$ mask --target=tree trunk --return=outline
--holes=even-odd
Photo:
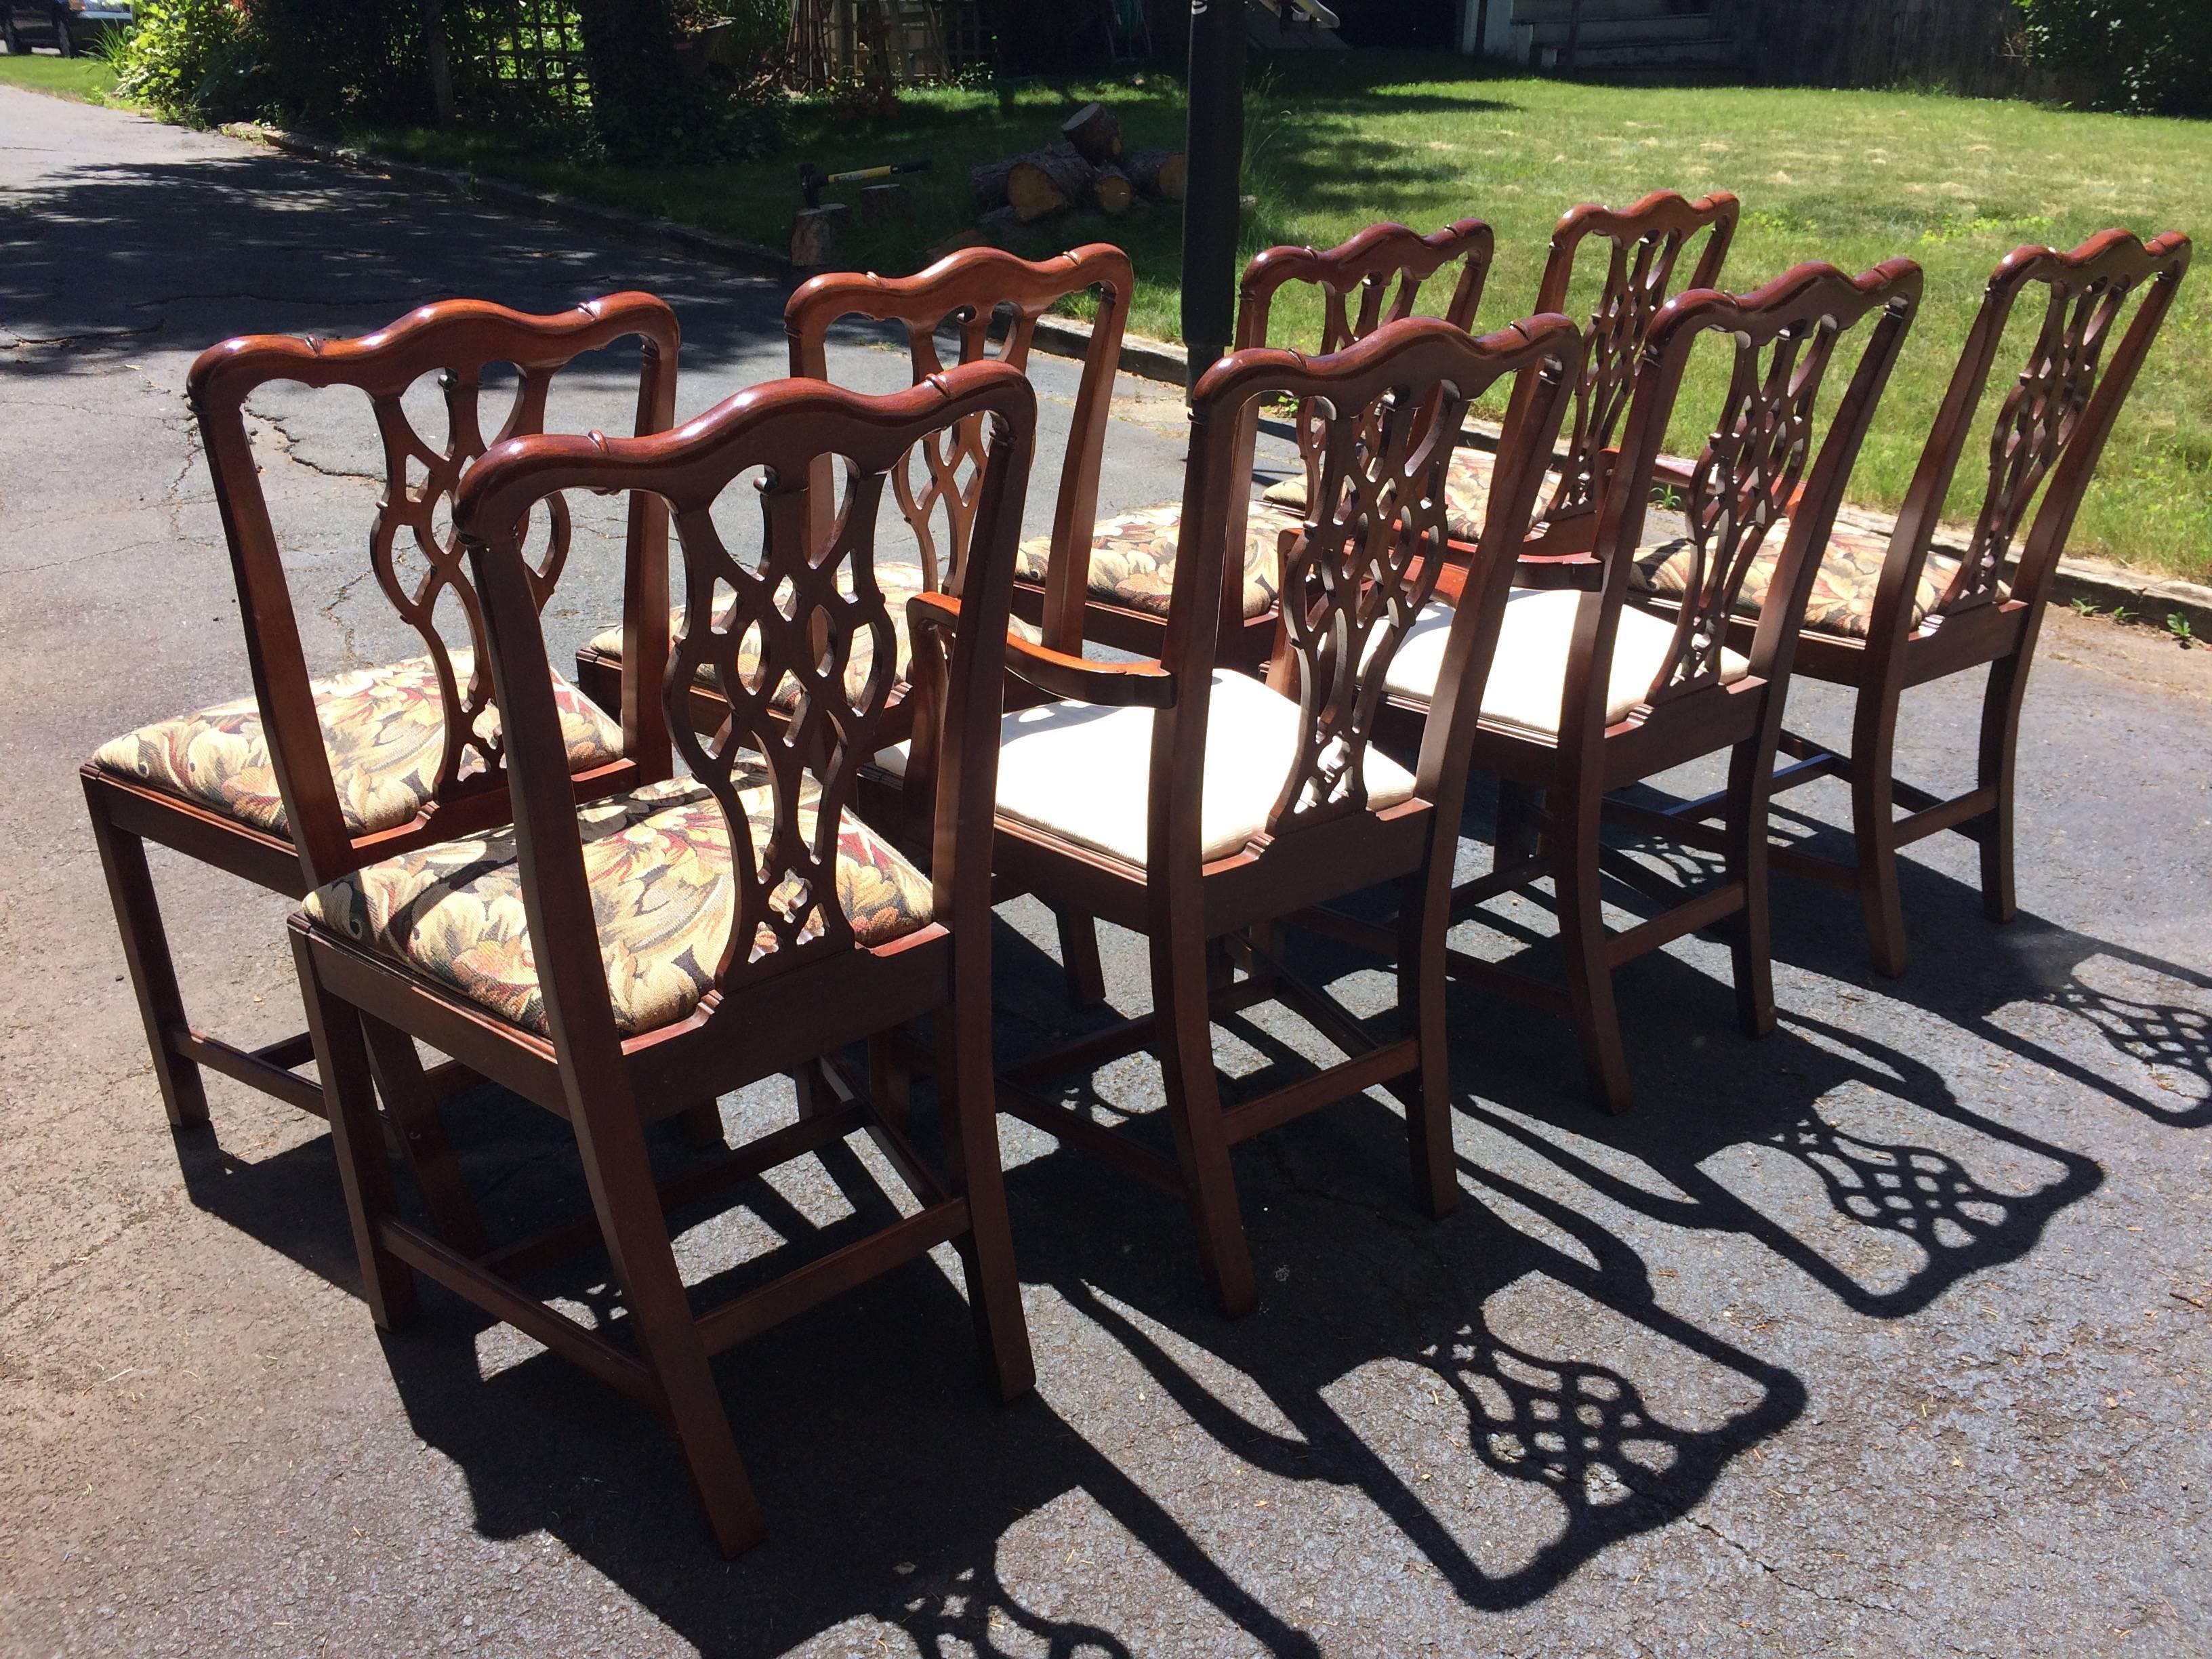
[[[1083,158],[1095,166],[1104,167],[1119,160],[1124,149],[1118,123],[1113,112],[1100,104],[1089,103],[1062,125],[1064,137]]]
[[[1022,222],[1032,222],[1085,198],[1090,193],[1095,169],[1070,147],[1058,145],[1018,158],[1012,164],[1007,178],[1007,198]]]
[[[1133,185],[1143,193],[1165,201],[1180,202],[1184,198],[1186,180],[1185,158],[1182,152],[1153,149],[1131,154],[1122,165]]]
[[[1092,185],[1093,198],[1099,210],[1110,216],[1121,216],[1127,212],[1134,198],[1134,190],[1126,173],[1118,167],[1109,165],[1097,169]]]
[[[988,214],[1008,204],[1008,177],[1015,161],[1009,160],[977,166],[971,172],[971,186],[978,215]]]

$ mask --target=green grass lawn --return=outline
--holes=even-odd
[[[0,83],[93,104],[106,104],[115,81],[115,71],[106,61],[88,55],[65,59],[54,55],[27,53],[0,55]]]
[[[1927,300],[1851,483],[1855,501],[1888,507],[1900,501],[1990,268],[2023,241],[2069,246],[2106,226],[2212,234],[2212,123],[2059,112],[2029,105],[1905,93],[1592,85],[1500,76],[1456,56],[1363,53],[1288,55],[1260,73],[1249,98],[1244,252],[1284,242],[1330,246],[1378,218],[1427,228],[1472,214],[1496,228],[1498,251],[1479,322],[1494,328],[1529,309],[1552,224],[1574,203],[1626,204],[1652,188],[1735,191],[1745,211],[1724,281],[1747,289],[1802,259],[1826,259],[1856,271],[1900,253],[1926,267]],[[1131,147],[1180,145],[1184,118],[1181,85],[1155,74],[1079,82],[1032,82],[912,94],[894,125],[858,129],[812,105],[799,107],[787,152],[752,163],[620,168],[534,151],[518,140],[414,131],[352,135],[391,154],[479,171],[779,246],[786,241],[801,161],[830,169],[927,155],[934,169],[908,179],[916,226],[849,239],[849,262],[895,274],[917,268],[932,247],[973,224],[969,167],[1048,141],[1076,104],[1096,97],[1115,106]],[[2184,290],[2108,452],[2072,539],[2073,550],[2212,580],[2212,271],[2197,272]],[[1132,328],[1177,337],[1180,210],[1143,207],[1125,219],[1074,214],[1028,231],[1021,251],[1036,254],[1101,238],[1127,246],[1139,275]],[[1693,451],[1718,404],[1716,363],[1692,375],[1673,441]],[[83,94],[97,96],[104,65],[0,58],[0,77],[82,77]],[[1277,307],[1277,339],[1295,343],[1319,316],[1291,290]],[[1951,507],[1970,514],[1984,467],[1971,448]],[[2014,361],[2038,318],[2022,317]]]

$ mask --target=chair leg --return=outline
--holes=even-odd
[[[1768,823],[1773,755],[1771,745],[1756,740],[1738,745],[1732,755],[1725,829],[1725,878],[1741,886],[1744,908],[1732,917],[1728,929],[1740,1024],[1746,1035],[1755,1037],[1768,1035],[1776,1025],[1771,963]]]
[[[457,1252],[472,1258],[484,1255],[489,1248],[478,1212],[467,1191],[445,1133],[438,1104],[430,1094],[412,1038],[384,1023],[370,1019],[365,1025],[371,1068],[404,1159],[439,1236]]]
[[[667,1419],[676,1434],[699,1500],[721,1552],[733,1558],[763,1540],[764,1527],[686,1296],[648,1162],[644,1136],[626,1088],[615,1085],[615,1098],[597,1100],[573,1120],[599,1224],[635,1326],[641,1353],[661,1386]]]
[[[1601,1109],[1616,1115],[1628,1109],[1632,1098],[1610,966],[1607,960],[1599,861],[1601,795],[1595,790],[1585,801],[1562,790],[1555,793],[1551,836],[1551,864],[1565,960],[1570,1012],[1580,1039],[1593,1092]]]
[[[1460,1194],[1454,1159],[1446,1017],[1446,941],[1450,898],[1450,869],[1418,874],[1401,884],[1400,900],[1399,1005],[1402,1024],[1417,1038],[1418,1071],[1393,1085],[1406,1110],[1416,1202],[1432,1218],[1440,1218],[1455,1208]]]
[[[988,1018],[958,1018],[962,1006],[988,1008],[988,971],[976,988],[962,987],[963,994],[936,1017],[937,1090],[941,1124],[953,1185],[969,1202],[969,1230],[958,1242],[977,1339],[994,1388],[1001,1401],[1012,1401],[1034,1387],[1034,1364],[1013,1254],[998,1139],[990,1027]],[[964,1002],[971,988],[981,1002]]]
[[[1106,994],[1095,918],[1064,907],[1054,907],[1068,999],[1078,1006],[1089,1006],[1104,1001]]]
[[[416,1307],[412,1271],[383,1248],[379,1237],[380,1224],[397,1212],[361,1014],[321,987],[306,937],[295,933],[292,944],[311,1036],[327,1106],[331,1138],[361,1267],[364,1296],[378,1327],[398,1331],[411,1322]]]
[[[1878,972],[1893,978],[1903,975],[1909,965],[1910,951],[1902,915],[1893,793],[1894,738],[1899,691],[1871,684],[1860,690],[1850,772],[1856,880],[1873,963]]]
[[[210,1115],[200,1067],[174,1050],[168,1034],[186,1025],[185,1011],[142,839],[119,828],[109,819],[98,793],[88,788],[88,804],[132,985],[140,1008],[154,1069],[169,1122],[177,1128],[207,1124]]]
[[[1166,1102],[1183,1177],[1186,1198],[1198,1232],[1201,1267],[1224,1315],[1236,1318],[1249,1311],[1256,1303],[1256,1288],[1234,1182],[1212,1051],[1208,993],[1209,955],[1194,918],[1188,926],[1175,927],[1151,940],[1158,1044],[1164,1071]]]
[[[2032,631],[2014,654],[1992,664],[1985,692],[1980,740],[1978,784],[1995,792],[1995,805],[1971,827],[1979,842],[1982,890],[1986,917],[1994,923],[2008,923],[2018,915],[2014,874],[2014,784],[2019,722],[2034,638]]]

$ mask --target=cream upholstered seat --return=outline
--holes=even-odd
[[[434,664],[428,656],[330,677],[310,684],[346,832],[359,837],[407,825],[431,802],[445,750],[445,708]],[[163,791],[273,836],[289,833],[257,700],[251,696],[146,726],[110,741],[95,752],[91,763],[103,774]],[[556,672],[551,677],[572,772],[587,770],[622,758],[622,731]],[[450,653],[455,678],[465,685],[474,668],[471,652]],[[482,759],[472,748],[461,757],[461,776],[482,770]],[[499,718],[494,705],[478,719],[479,730],[495,734]]]
[[[1002,720],[997,805],[1000,814],[1143,869],[1148,863],[1147,826],[1153,720],[1152,709],[1058,702],[1009,713]],[[1290,772],[1300,738],[1298,704],[1246,674],[1217,667],[1212,675],[1200,813],[1200,856],[1206,860],[1226,857],[1262,831]],[[1369,805],[1378,809],[1403,802],[1413,793],[1413,775],[1370,746],[1364,762]],[[878,764],[902,776],[907,756],[902,746],[878,754]]]
[[[1576,616],[1582,595],[1575,590],[1516,590],[1509,596],[1492,669],[1483,690],[1482,720],[1544,736],[1557,737]],[[1674,633],[1674,623],[1625,606],[1620,615],[1607,690],[1606,722],[1617,723],[1643,700],[1664,661]],[[1443,602],[1432,602],[1417,617],[1385,671],[1385,686],[1392,695],[1425,702],[1432,699],[1455,611]],[[1741,679],[1749,672],[1747,659],[1723,648],[1719,677],[1724,684]]]

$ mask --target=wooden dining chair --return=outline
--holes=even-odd
[[[1039,319],[1055,304],[1088,293],[1097,303],[1059,477],[1054,532],[1036,559],[1040,581],[1017,592],[1030,617],[1012,625],[1028,639],[1079,651],[1085,550],[1082,532],[1095,515],[1105,428],[1134,276],[1126,252],[1110,245],[1093,243],[1042,261],[1029,261],[994,247],[961,250],[912,276],[895,279],[860,272],[827,272],[804,283],[786,304],[785,320],[792,375],[829,381],[828,341],[833,327],[854,318],[902,328],[914,385],[944,372],[941,336],[952,332],[958,363],[994,359],[1026,371]],[[984,446],[981,421],[944,433],[903,463],[893,474],[893,499],[918,546],[915,562],[884,562],[878,583],[902,592],[957,591],[975,520]],[[611,629],[592,641],[576,659],[577,683],[609,708],[620,684],[623,641]],[[723,703],[703,679],[693,693],[695,725],[711,732],[722,718]],[[896,643],[902,675],[908,656],[903,606],[895,608]],[[1047,556],[1060,546],[1072,550],[1065,560]],[[854,665],[859,677],[869,672],[865,659]]]
[[[1601,251],[1605,260],[1602,284],[1585,331],[1586,349],[1566,441],[1551,477],[1526,549],[1520,580],[1526,586],[1579,585],[1595,580],[1590,553],[1596,543],[1601,499],[1614,461],[1635,373],[1658,313],[1674,292],[1717,287],[1739,216],[1739,200],[1729,192],[1715,192],[1692,202],[1674,191],[1657,190],[1622,210],[1584,204],[1562,216],[1551,239],[1534,307],[1537,312],[1566,312],[1577,266],[1589,252]],[[1463,547],[1479,532],[1493,457],[1485,449],[1468,445],[1457,454],[1449,486],[1455,505],[1453,540]],[[1688,462],[1663,453],[1654,477],[1680,489],[1688,479]],[[1693,242],[1698,245],[1686,282],[1681,280],[1684,256]],[[1504,426],[1510,430],[1526,412],[1509,406]]]
[[[708,1363],[710,1355],[948,1241],[959,1248],[986,1363],[1002,1397],[1026,1391],[1033,1372],[1010,1243],[993,1104],[990,1006],[990,815],[1012,559],[1036,428],[1036,394],[1011,365],[970,364],[884,398],[790,380],[744,392],[674,433],[650,438],[540,437],[501,445],[463,483],[457,512],[483,605],[505,733],[491,767],[512,798],[514,826],[371,864],[319,888],[291,924],[364,1280],[380,1326],[404,1323],[421,1272],[666,1418],[720,1547],[733,1554],[760,1539],[763,1527]],[[580,806],[574,796],[522,526],[544,501],[575,489],[645,491],[673,507],[687,580],[688,616],[668,670],[647,686],[640,655],[623,659],[624,702],[687,770]],[[364,1055],[377,1036],[434,1044],[571,1125],[592,1200],[589,1223],[472,1261],[399,1217],[374,1124]],[[946,676],[933,878],[923,877],[854,811],[857,769],[882,738],[894,684],[892,594],[874,581],[875,538],[886,481],[908,451],[981,417],[991,425],[962,597],[975,625],[958,635]],[[752,1177],[866,1128],[913,1194],[911,1213],[696,1315],[675,1260],[664,1207]],[[798,1121],[731,1152],[714,1172],[656,1189],[643,1136],[647,1123],[773,1074],[823,1065],[845,1091],[805,1101]],[[842,1083],[833,1058],[842,1047],[931,1014],[945,1168],[917,1155],[899,1106]],[[623,1300],[614,1328],[588,1328],[517,1282],[564,1243],[605,1244]],[[712,509],[734,480],[757,469],[764,540],[757,562],[740,562],[719,536]],[[729,711],[711,737],[695,732],[684,695],[705,665]],[[841,458],[831,516],[815,511],[816,459]],[[641,593],[626,620],[657,635],[667,613]],[[787,673],[803,694],[780,720],[770,693]],[[871,667],[856,689],[846,669],[866,649]]]
[[[1498,628],[1497,607],[1467,605],[1441,653],[1440,708],[1410,772],[1370,742],[1388,664],[1443,569],[1445,469],[1468,404],[1508,375],[1542,381],[1511,465],[1524,471],[1492,510],[1501,546],[1517,544],[1565,411],[1574,325],[1554,315],[1478,340],[1438,319],[1393,322],[1343,352],[1311,359],[1283,350],[1246,349],[1210,368],[1194,390],[1182,544],[1159,659],[1108,665],[1012,645],[1010,670],[1065,700],[1009,713],[1001,726],[994,866],[1003,890],[1025,891],[1145,933],[1150,944],[1154,1012],[1026,1061],[1001,1081],[1000,1107],[1183,1199],[1195,1224],[1205,1276],[1225,1314],[1248,1311],[1256,1293],[1229,1158],[1231,1146],[1333,1102],[1386,1083],[1406,1102],[1417,1194],[1433,1214],[1455,1202],[1443,1013],[1443,938],[1467,749],[1463,733]],[[1318,505],[1285,553],[1283,647],[1266,682],[1222,663],[1223,574],[1242,553],[1259,407],[1283,397],[1314,410]],[[1382,883],[1399,885],[1403,915],[1397,1036],[1377,1039],[1334,1000],[1291,973],[1272,946],[1273,925],[1306,907]],[[1348,1058],[1296,1082],[1245,1100],[1226,1101],[1214,1066],[1210,1020],[1273,1000],[1303,1016]],[[1031,1085],[1149,1046],[1161,1059],[1176,1155],[1170,1161],[1030,1091]],[[911,755],[884,757],[927,791],[931,763],[918,740]],[[951,602],[926,597],[916,614],[958,615]],[[1234,953],[1252,969],[1241,983],[1230,977]]]
[[[1899,975],[1909,963],[1897,868],[1901,848],[1949,829],[1977,841],[1984,911],[1994,923],[2014,918],[2014,784],[2021,707],[2056,567],[2115,422],[2172,306],[2192,252],[2187,237],[2170,233],[2148,244],[2114,228],[2065,253],[2034,246],[2018,248],[1996,266],[1891,534],[1840,527],[1829,533],[1798,647],[1796,672],[1857,690],[1850,753],[1834,752],[1785,730],[1773,787],[1778,792],[1830,775],[1851,787],[1853,858],[1844,862],[1780,846],[1769,854],[1776,868],[1856,890],[1876,969]],[[1990,667],[1979,722],[1977,787],[1948,799],[1894,777],[1895,737],[1904,690],[1986,665]],[[1970,530],[1948,532],[1941,520],[2012,315],[2023,295],[2040,286],[2045,314],[1990,431],[1987,478]],[[1688,565],[1687,550],[1663,545],[1641,556],[1631,579],[1662,607],[1679,603]],[[1729,629],[1739,644],[1754,635],[1776,567],[1762,556],[1739,591]],[[1684,823],[1702,823],[1720,804],[1700,799],[1678,810]]]
[[[1323,322],[1311,349],[1323,355],[1339,351],[1388,322],[1417,315],[1423,284],[1458,266],[1443,315],[1465,330],[1471,326],[1494,252],[1490,227],[1470,217],[1425,235],[1395,223],[1373,224],[1331,251],[1286,246],[1263,251],[1248,264],[1241,287],[1236,340],[1239,349],[1267,344],[1274,301],[1285,286],[1297,283],[1320,290]],[[1155,657],[1163,648],[1180,535],[1182,502],[1166,501],[1115,514],[1097,521],[1091,532],[1080,638]],[[1300,454],[1299,474],[1269,489],[1249,514],[1243,556],[1225,571],[1224,660],[1254,667],[1266,661],[1275,641],[1279,615],[1276,584],[1283,538],[1301,528],[1308,483],[1318,465],[1318,432],[1310,414],[1301,411],[1295,428]],[[1023,580],[1033,586],[1043,575],[1046,544],[1025,543]],[[1017,604],[1024,605],[1028,588],[1017,587]]]
[[[493,442],[541,430],[551,380],[580,356],[632,337],[641,344],[635,430],[648,434],[672,423],[679,336],[673,312],[653,295],[625,292],[540,317],[469,299],[434,303],[358,340],[249,335],[210,348],[193,364],[187,384],[232,559],[252,684],[252,696],[150,725],[104,744],[81,770],[85,795],[168,1121],[181,1128],[209,1121],[202,1067],[210,1067],[312,1114],[327,1110],[324,1090],[296,1069],[310,1054],[307,1034],[248,1050],[204,1030],[188,1019],[143,848],[149,840],[295,899],[366,862],[501,823],[508,812],[495,764],[501,718],[483,656],[483,615],[457,541],[436,520],[486,446],[481,406],[486,369],[512,364],[520,380]],[[369,567],[386,599],[422,637],[424,655],[317,679],[307,665],[283,558],[246,426],[246,404],[264,387],[281,382],[360,392],[369,401],[381,442],[383,490],[369,525]],[[556,675],[550,678],[574,792],[588,798],[668,774],[667,739],[623,704],[617,725]],[[424,1085],[411,1050],[378,1054],[395,1131],[448,1236],[472,1242],[479,1234],[445,1148],[429,1092],[463,1078],[445,1070]],[[628,515],[624,584],[647,604],[666,606],[665,521],[659,503],[637,500]],[[441,377],[446,430],[441,441],[418,433],[401,399],[429,374]],[[548,502],[538,585],[550,592],[570,544],[566,506]],[[471,646],[451,646],[435,623],[441,605],[465,623]]]
[[[1566,968],[1565,988],[1455,949],[1447,955],[1451,975],[1568,1017],[1577,1029],[1595,1097],[1607,1110],[1625,1111],[1632,1099],[1613,979],[1620,964],[1691,932],[1723,927],[1731,949],[1740,1018],[1747,1034],[1762,1035],[1774,1024],[1767,910],[1766,799],[1800,617],[1844,488],[1918,302],[1922,273],[1909,261],[1893,259],[1856,280],[1826,264],[1804,264],[1747,297],[1696,289],[1671,301],[1652,321],[1597,539],[1603,582],[1595,588],[1517,589],[1505,603],[1498,646],[1469,738],[1471,768],[1543,796],[1542,834],[1529,853],[1501,831],[1494,870],[1454,892],[1454,918],[1479,917],[1486,901],[1550,876]],[[1664,618],[1631,604],[1629,575],[1641,549],[1652,479],[1687,361],[1706,336],[1731,341],[1734,371],[1688,488],[1692,604]],[[1687,896],[1600,840],[1607,792],[1716,753],[1729,757],[1721,876]],[[1452,611],[1436,604],[1411,629],[1385,681],[1394,703],[1427,714]],[[1769,537],[1783,535],[1772,604],[1742,653],[1724,645],[1727,610]],[[1620,880],[1668,908],[1620,934],[1604,927],[1602,880]],[[1814,406],[1846,336],[1869,318],[1849,384],[1815,443]],[[1614,809],[1646,828],[1672,830],[1671,821],[1620,805]]]

